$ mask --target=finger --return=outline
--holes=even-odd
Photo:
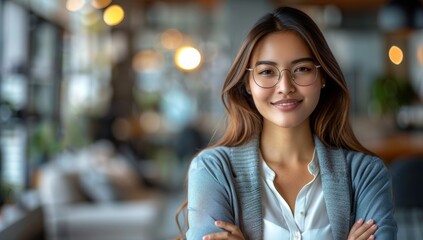
[[[238,226],[233,224],[222,221],[215,221],[215,225],[220,228],[222,228],[232,233],[240,233],[240,230]]]
[[[352,227],[350,231],[351,232],[353,233],[354,232],[364,223],[364,221],[361,217]]]
[[[367,239],[369,238],[376,232],[377,228],[378,228],[376,224],[373,223],[362,235],[366,237],[363,239]]]
[[[229,239],[230,233],[228,232],[218,232],[216,233],[211,234],[204,236],[203,235],[203,240],[220,240]]]
[[[370,220],[369,220],[358,229],[363,232],[360,235],[361,238],[359,239],[367,239],[377,230],[377,226],[371,218]]]
[[[353,236],[353,239],[361,240],[365,240],[369,238],[377,229],[377,226],[372,219],[369,220],[363,224],[355,230],[352,236]]]

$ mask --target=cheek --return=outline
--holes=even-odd
[[[321,93],[321,88],[320,86],[316,86],[316,87],[309,88],[307,92],[304,92],[304,94],[308,96],[309,101],[312,102],[313,107],[314,109],[317,105],[318,104]]]
[[[251,94],[254,99],[262,99],[267,97],[271,94],[273,93],[274,89],[267,89],[259,87],[251,77],[249,80],[249,87]]]
[[[252,86],[251,91],[251,95],[256,105],[265,102],[269,102],[271,97],[272,97],[273,93],[272,89],[264,89],[257,86]]]
[[[323,80],[319,79],[312,85],[303,89],[303,93],[309,96],[314,99],[319,99],[321,93],[322,87],[322,81]],[[297,89],[299,89],[298,87]]]

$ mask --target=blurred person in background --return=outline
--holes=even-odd
[[[230,70],[223,87],[222,98],[228,114],[228,122],[223,136],[213,145],[200,152],[191,162],[188,174],[188,199],[181,207],[179,213],[187,209],[187,233],[180,227],[182,238],[194,239],[281,239],[396,239],[397,228],[394,213],[390,175],[384,163],[361,145],[353,133],[349,119],[350,99],[344,76],[319,28],[310,17],[301,11],[290,7],[282,7],[262,17],[249,32]]]

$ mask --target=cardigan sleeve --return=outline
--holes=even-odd
[[[189,227],[186,235],[189,240],[193,240],[202,239],[203,236],[211,233],[224,231],[216,227],[213,222],[220,220],[235,224],[233,200],[233,183],[230,178],[231,177],[229,166],[225,165],[223,159],[218,159],[214,156],[203,152],[201,155],[193,159],[188,174],[188,219]]]
[[[352,175],[352,184],[354,192],[354,198],[356,214],[356,222],[360,217],[366,220],[373,219],[378,227],[378,229],[375,234],[376,239],[380,239],[387,240],[396,239],[397,231],[397,226],[394,218],[393,195],[391,181],[391,177],[387,168],[379,158],[371,156],[364,156],[360,161],[356,161],[356,168],[353,162]]]

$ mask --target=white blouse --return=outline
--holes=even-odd
[[[261,167],[263,190],[263,195],[262,199],[263,203],[264,233],[263,240],[276,239],[304,240],[325,239],[332,239],[332,235],[326,207],[322,189],[322,185],[318,163],[318,159],[314,151],[312,160],[308,165],[309,172],[314,176],[313,180],[304,186],[300,191],[296,199],[295,205],[294,216],[292,213],[288,204],[276,189],[274,184],[275,174],[273,170],[265,162],[261,157]]]

